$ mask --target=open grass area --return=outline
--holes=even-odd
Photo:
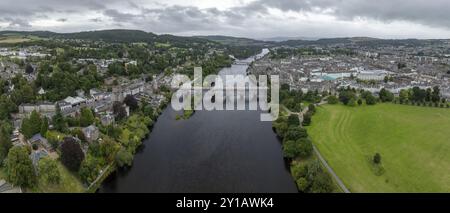
[[[339,177],[352,192],[450,192],[450,110],[446,109],[388,104],[380,104],[373,106],[350,107],[339,105],[326,105],[319,107],[313,118],[312,126],[308,128],[308,132],[316,146]],[[381,153],[381,166],[374,166],[372,159],[375,153]]]
[[[156,42],[155,45],[156,47],[161,48],[166,48],[171,47],[171,44],[169,43],[164,43]]]
[[[61,175],[61,179],[59,184],[50,184],[48,183],[42,179],[39,180],[38,186],[33,189],[31,189],[31,191],[36,192],[57,193],[81,193],[86,191],[86,189],[78,178],[64,167],[59,161],[58,163],[58,167]]]
[[[26,36],[13,35],[9,35],[7,36],[0,36],[0,45],[1,43],[5,44],[9,44],[20,43],[29,41],[33,40],[33,38],[25,37]]]

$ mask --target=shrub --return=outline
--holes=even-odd
[[[337,104],[339,100],[338,99],[336,96],[332,95],[328,97],[327,100],[328,104]]]
[[[381,162],[381,155],[378,153],[376,153],[373,157],[373,162],[376,164],[380,164]]]

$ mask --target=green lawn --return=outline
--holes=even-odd
[[[350,107],[339,105],[326,105],[319,107],[317,113],[313,117],[312,127],[308,127],[309,133],[314,143],[340,178],[352,192],[450,192],[450,109],[411,106],[388,104],[379,104],[375,106]],[[381,154],[383,173],[377,172],[371,160],[372,156],[377,152]]]
[[[42,39],[36,36],[25,36],[19,35],[9,34],[7,35],[0,35],[0,44],[10,44],[21,43],[31,41],[41,40]]]
[[[57,193],[79,193],[84,192],[87,190],[86,189],[77,177],[69,171],[59,162],[58,163],[58,167],[61,175],[61,179],[59,184],[50,184],[43,180],[43,178],[39,180],[38,186],[32,189],[29,190],[32,192],[36,192]]]

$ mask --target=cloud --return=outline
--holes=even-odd
[[[15,29],[27,29],[31,27],[31,25],[26,20],[18,18],[3,18],[3,22],[4,21],[8,23],[8,27],[6,28]]]
[[[368,19],[372,19],[385,22],[402,21],[408,21],[438,27],[450,28],[450,14],[447,9],[450,8],[450,1],[446,0],[429,0],[427,1],[419,0],[338,0],[258,0],[252,4],[262,5],[265,8],[275,8],[283,11],[304,12],[311,12],[331,15],[343,20],[351,20],[363,18]]]
[[[251,37],[288,36],[371,36],[450,37],[450,13],[446,11],[450,6],[450,0],[379,0],[375,1],[371,0],[222,0],[213,4],[209,1],[203,0],[193,1],[171,0],[162,1],[152,0],[79,0],[75,1],[57,0],[1,0],[0,5],[0,23],[5,28],[15,29],[69,31],[78,31],[125,27],[158,33],[167,33],[185,35],[208,34],[221,34]]]
[[[124,13],[117,11],[119,10],[112,9],[108,9],[104,11],[104,15],[113,19],[113,21],[118,22],[116,23],[121,23],[128,22],[132,21],[139,17],[139,15],[136,15],[128,13]]]
[[[98,23],[102,22],[102,19],[100,18],[92,18],[90,19],[89,20],[89,21]]]

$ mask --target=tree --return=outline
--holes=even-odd
[[[332,95],[327,98],[328,104],[337,104],[339,100],[338,99],[335,95]]]
[[[362,99],[358,99],[357,104],[358,102],[358,104],[360,107],[363,103]]]
[[[35,111],[33,111],[30,116],[29,118],[26,118],[22,120],[21,129],[21,131],[25,137],[29,139],[30,138],[34,135],[41,132],[42,122],[42,121],[39,114]]]
[[[284,139],[285,141],[290,140],[295,140],[293,141],[300,139],[300,138],[304,138],[308,137],[307,130],[299,126],[296,127],[289,127],[284,136]]]
[[[428,102],[432,101],[431,100],[432,93],[432,89],[430,88],[428,88],[424,91],[426,91],[425,101]]]
[[[292,140],[288,140],[283,143],[283,156],[286,158],[293,159],[297,157],[298,155],[298,151],[297,142]]]
[[[306,178],[302,177],[298,178],[296,181],[297,186],[299,190],[299,191],[304,192],[306,192],[307,188],[308,190],[309,185],[308,180]]]
[[[368,94],[365,99],[366,99],[366,104],[369,105],[375,105],[377,101],[375,97],[371,94]]]
[[[114,102],[113,105],[113,113],[115,116],[117,120],[121,120],[126,117],[127,113],[126,114],[126,110],[125,108],[121,102]]]
[[[60,132],[65,132],[67,129],[67,123],[66,123],[61,111],[60,107],[58,105],[56,108],[56,112],[54,116],[52,118],[53,125],[56,130]]]
[[[376,164],[380,164],[381,162],[381,155],[378,153],[376,153],[373,158],[373,162]]]
[[[117,75],[125,75],[126,73],[125,67],[123,63],[119,62],[115,62],[111,64],[108,67],[108,71],[110,74]]]
[[[408,90],[406,90],[402,89],[401,91],[400,89],[399,98],[401,104],[402,104],[407,102],[409,98],[409,94]]]
[[[299,138],[298,140],[292,141],[294,140],[285,141],[283,144],[283,151],[284,157],[292,159],[299,157],[303,158],[308,157],[310,156],[313,150],[312,144],[310,140],[306,138]]]
[[[311,140],[307,138],[301,138],[297,140],[298,145],[299,143],[298,152],[298,156],[304,158],[311,156],[311,155],[313,151],[313,146]]]
[[[59,169],[56,161],[48,157],[44,158],[39,161],[39,173],[41,177],[42,178],[47,182],[53,184],[58,184],[60,181],[61,177]]]
[[[7,177],[8,181],[14,185],[26,187],[32,187],[36,182],[36,176],[34,168],[27,149],[25,147],[15,146],[9,150],[6,167],[7,171]]]
[[[132,154],[125,149],[123,148],[121,148],[117,153],[115,159],[119,167],[131,166],[133,162],[133,158],[134,158]]]
[[[32,128],[32,131],[33,135],[39,133],[40,133],[41,128],[42,124],[42,120],[40,115],[37,111],[33,111],[30,116],[30,117],[29,121]]]
[[[382,88],[379,93],[380,99],[383,102],[392,102],[394,99],[394,94],[384,88]]]
[[[329,174],[324,172],[322,169],[315,175],[313,182],[311,186],[310,192],[313,193],[329,193],[333,191],[333,183],[331,178]]]
[[[292,114],[288,117],[287,124],[288,122],[288,126],[296,126],[300,125],[299,119],[297,115],[296,114]]]
[[[433,86],[433,91],[431,97],[431,101],[435,102],[435,103],[439,102],[441,98],[440,97],[440,91],[439,86],[435,86],[434,88]]]
[[[313,114],[317,113],[316,112],[316,108],[314,104],[309,104],[308,107],[308,112],[312,113]]]
[[[139,109],[139,105],[137,99],[132,95],[127,95],[124,100],[124,103],[129,107],[130,107],[131,112],[132,111],[136,111],[135,110]]]
[[[85,107],[81,109],[80,120],[80,124],[82,127],[86,127],[94,123],[95,119],[95,118],[91,109]]]
[[[154,110],[151,105],[146,105],[143,107],[143,111],[144,115],[148,116],[152,119],[154,119]]]
[[[48,130],[49,126],[48,118],[46,117],[45,116],[42,120],[40,131],[40,133],[44,138]]]
[[[5,94],[4,94],[0,96],[0,120],[2,120],[9,119],[11,114],[12,113],[16,111],[17,111],[17,105]]]
[[[115,158],[116,154],[120,148],[120,145],[116,142],[107,138],[105,138],[99,147],[100,156],[108,162],[108,163],[113,162],[114,158]]]
[[[90,155],[88,155],[83,161],[80,168],[79,173],[80,176],[83,181],[89,184],[91,184],[98,176],[100,174],[101,166],[100,160]]]
[[[33,132],[31,124],[29,120],[29,118],[24,118],[22,121],[22,122],[21,126],[20,131],[25,137],[26,138],[30,138],[34,135]]]
[[[315,161],[304,163],[306,164],[295,162],[291,167],[291,172],[293,176],[296,181],[299,191],[307,193],[328,193],[333,192],[334,186],[331,178],[329,174],[324,171],[321,166],[319,161],[315,160]]]
[[[0,121],[0,165],[2,165],[3,160],[6,158],[9,151],[12,146],[11,139],[10,140],[11,130],[11,125],[4,121]]]
[[[281,118],[277,119],[273,124],[273,128],[278,136],[281,138],[283,138],[288,130],[289,126],[286,121],[280,121]]]
[[[33,84],[28,83],[27,79],[20,75],[17,75],[11,80],[14,85],[14,89],[10,94],[10,96],[11,100],[16,104],[14,105],[19,105],[23,103],[30,103],[34,101],[36,97],[34,93],[34,90],[32,86]]]
[[[353,91],[349,90],[344,90],[339,93],[339,99],[343,104],[347,105],[351,99],[357,100],[356,99],[356,95]]]
[[[353,107],[355,107],[357,103],[356,100],[357,99],[352,98],[348,101],[347,105]]]
[[[74,128],[71,132],[71,134],[83,142],[84,142],[88,141],[86,139],[86,137],[84,133],[81,128]]]
[[[308,112],[303,115],[303,119],[302,124],[304,126],[309,126],[311,123],[312,117],[312,113],[308,111]]]
[[[412,100],[414,100],[416,102],[421,102],[425,100],[427,95],[427,94],[426,90],[422,89],[421,89],[418,87],[413,87],[412,92]]]
[[[61,146],[61,160],[62,162],[69,170],[74,171],[78,171],[80,167],[80,165],[84,158],[84,154],[79,143],[73,138],[71,137],[66,137],[63,142]]]

